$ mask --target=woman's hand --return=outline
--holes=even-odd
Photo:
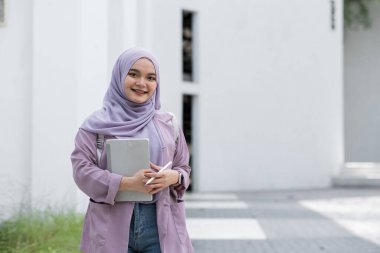
[[[150,178],[155,177],[155,179],[145,187],[148,189],[150,194],[154,194],[172,185],[177,183],[179,175],[177,171],[173,170],[165,170],[161,172],[157,172],[162,168],[156,164],[150,163],[151,168],[154,172],[148,170],[148,171],[149,172],[145,173],[144,185]]]
[[[133,191],[146,193],[150,193],[151,189],[145,186],[145,182],[150,178],[145,178],[145,174],[153,172],[149,169],[143,169],[138,171],[131,177],[122,177],[122,179],[119,187],[119,191]]]

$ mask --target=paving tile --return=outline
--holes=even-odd
[[[193,200],[199,201],[202,200],[236,200],[238,199],[238,195],[233,193],[187,193],[185,196],[186,201]]]
[[[248,207],[247,203],[243,201],[230,201],[226,200],[228,201],[187,201],[185,205],[187,209],[247,209]]]
[[[191,239],[198,240],[224,240],[228,239],[243,240],[251,239],[252,240],[262,240],[267,239],[261,227],[255,219],[230,218],[226,219],[210,218],[188,218],[187,221],[187,226],[189,234]]]
[[[240,193],[222,194],[194,194],[186,200],[186,213],[189,230],[196,253],[216,252],[221,253],[239,252],[260,253],[380,253],[380,192],[376,189],[359,189],[330,189],[297,191]]]

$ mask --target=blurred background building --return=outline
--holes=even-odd
[[[379,73],[380,61],[380,8],[375,4],[371,10],[374,17],[371,29],[343,32],[343,0],[279,1],[247,0],[228,1],[224,0],[111,0],[71,0],[59,1],[37,0],[1,0],[0,29],[1,139],[0,180],[1,202],[5,207],[31,200],[36,204],[81,203],[84,197],[73,182],[70,158],[75,134],[84,118],[102,105],[102,100],[109,83],[113,64],[120,53],[132,46],[146,47],[155,52],[160,62],[163,110],[174,112],[180,120],[188,140],[192,155],[192,191],[243,191],[330,187],[334,177],[344,171],[346,162],[363,162],[372,163],[380,161],[380,99]]]

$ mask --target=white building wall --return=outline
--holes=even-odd
[[[194,170],[194,182],[196,190],[218,191],[318,187],[329,187],[331,175],[337,171],[343,163],[342,136],[342,24],[341,1],[336,1],[336,29],[330,30],[330,1],[300,1],[294,0],[289,2],[273,1],[236,1],[232,4],[228,1],[182,1],[177,5],[164,1],[154,1],[155,12],[153,16],[155,28],[153,48],[160,56],[162,65],[163,89],[169,84],[172,97],[165,95],[165,101],[174,100],[176,105],[170,109],[180,114],[180,93],[198,94],[198,121],[196,126],[198,143],[194,148],[198,153]],[[181,42],[180,17],[182,8],[195,11],[198,19],[196,39],[197,47],[198,79],[193,87],[181,81]],[[168,10],[166,15],[160,15],[159,8]]]
[[[1,119],[0,129],[2,145],[0,147],[0,219],[11,210],[17,210],[19,203],[24,200],[27,201],[29,185],[30,173],[31,119],[30,115],[31,111],[32,69],[32,28],[32,2],[28,0],[20,0],[18,1],[6,1],[6,24],[0,27],[0,86],[2,91],[0,93],[0,105]]]
[[[380,162],[380,141],[378,137],[380,136],[380,89],[379,80],[380,58],[380,4],[376,1],[371,8],[371,15],[373,18],[373,23],[370,29],[366,30],[350,30],[346,31],[344,42],[344,50],[345,58],[344,65],[345,71],[344,75],[345,91],[345,150],[347,162]]]
[[[84,120],[88,116],[94,111],[101,108],[104,95],[110,83],[113,66],[118,56],[126,49],[137,45],[137,20],[136,11],[138,6],[135,0],[124,1],[122,0],[109,1],[99,0],[81,0],[80,30],[79,40],[80,46],[80,56],[79,79],[76,85],[76,119],[74,131],[76,132]],[[85,210],[89,198],[77,188],[77,210]],[[73,143],[74,139],[69,140]],[[71,163],[69,169],[71,170]]]
[[[182,94],[195,95],[194,146],[194,190],[215,191],[271,189],[328,186],[331,174],[335,172],[343,162],[342,145],[342,46],[341,1],[336,1],[336,30],[330,30],[330,5],[329,1],[259,1],[197,1],[138,0],[122,1],[86,0],[52,1],[37,0],[20,5],[8,1],[11,13],[25,12],[22,21],[13,26],[10,17],[8,26],[0,29],[1,48],[7,60],[0,59],[1,68],[8,71],[0,76],[0,82],[9,86],[10,96],[1,100],[5,109],[12,100],[18,102],[4,117],[11,125],[1,125],[2,131],[16,133],[5,137],[13,144],[1,152],[10,158],[1,161],[0,173],[13,182],[17,180],[30,185],[34,204],[67,205],[80,202],[85,198],[77,189],[73,181],[70,158],[75,134],[82,121],[93,111],[101,106],[104,93],[108,86],[112,67],[118,55],[125,49],[132,46],[150,47],[160,59],[163,110],[171,111],[182,118]],[[182,82],[182,51],[182,9],[196,11],[195,40],[195,84]],[[12,167],[12,173],[7,172],[6,167]],[[22,158],[14,162],[20,152]],[[18,76],[17,69],[22,69],[22,74]],[[17,85],[8,84],[15,81]]]
[[[33,19],[33,65],[32,118],[32,148],[31,193],[34,206],[38,207],[47,205],[69,207],[76,192],[76,187],[72,179],[71,163],[69,157],[73,147],[73,140],[76,128],[77,110],[77,96],[76,92],[80,75],[80,42],[79,38],[80,10],[80,2],[75,0],[63,1],[54,1],[34,0]]]

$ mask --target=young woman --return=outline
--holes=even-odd
[[[105,95],[102,109],[96,111],[86,119],[80,128],[75,139],[75,148],[71,156],[74,180],[78,186],[90,199],[84,222],[80,249],[85,253],[100,252],[109,253],[134,252],[142,252],[185,253],[194,252],[186,228],[183,195],[189,184],[190,168],[188,164],[189,155],[185,139],[182,131],[172,118],[172,114],[160,112],[160,87],[159,68],[156,58],[146,49],[132,48],[121,54],[114,66],[110,85]],[[104,147],[98,163],[97,144],[99,134],[107,138],[149,138],[151,168],[143,168],[131,177],[122,176],[111,172],[107,170],[106,152]],[[115,197],[118,192],[127,190],[148,193],[153,195],[153,201],[147,202],[115,202]],[[171,168],[158,173],[159,169],[170,161],[173,162]],[[151,177],[156,177],[150,184],[144,185]]]

